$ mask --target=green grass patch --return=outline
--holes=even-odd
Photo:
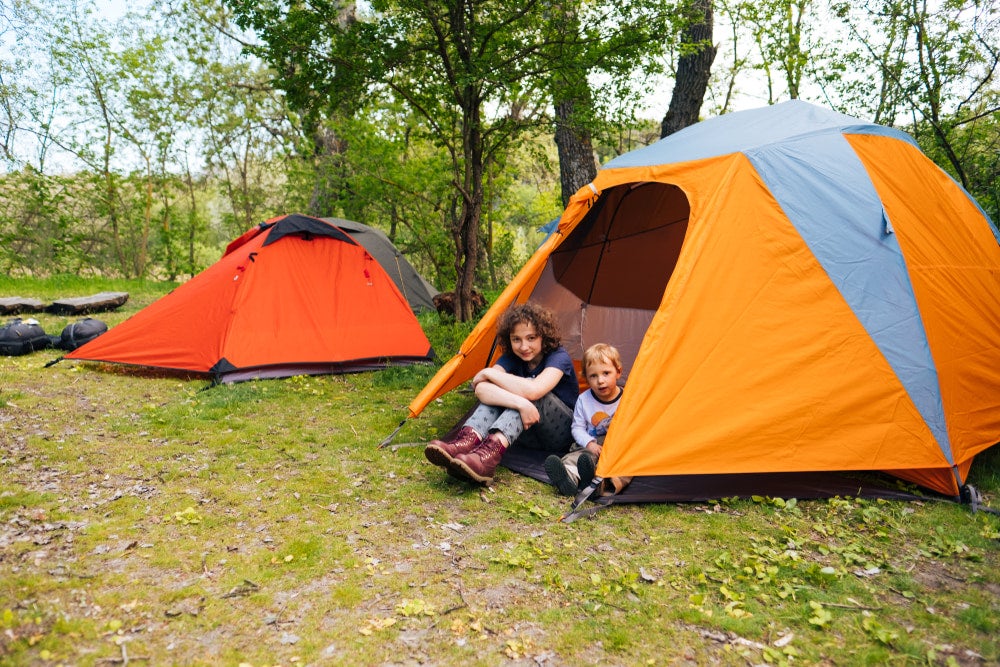
[[[59,355],[48,350],[16,358],[0,358],[0,567],[0,664],[120,664],[124,656],[136,664],[530,664],[928,664],[996,663],[1000,591],[1000,521],[997,516],[931,498],[907,503],[841,498],[814,501],[774,498],[614,507],[572,524],[558,523],[568,504],[548,486],[501,469],[492,489],[471,488],[425,462],[421,443],[449,428],[473,403],[469,393],[451,392],[405,423],[391,447],[376,447],[407,415],[407,406],[438,366],[431,364],[349,375],[290,378],[211,387],[202,379],[164,376],[99,364],[43,364]],[[131,293],[123,309],[99,316],[113,326],[169,290],[169,284],[60,278],[46,281],[0,279],[0,293],[48,299],[114,290]],[[420,319],[442,361],[451,355],[471,328],[428,315]],[[969,476],[991,506],[1000,492],[1000,455],[991,449],[978,457]],[[47,331],[57,332],[68,319],[38,314]]]

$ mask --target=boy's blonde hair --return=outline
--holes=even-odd
[[[611,364],[619,373],[622,372],[622,365],[620,353],[614,346],[603,343],[599,343],[589,346],[583,355],[582,364],[582,371],[585,378],[590,364],[603,362]]]

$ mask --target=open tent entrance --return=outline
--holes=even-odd
[[[550,256],[529,299],[547,307],[555,314],[562,333],[563,343],[572,358],[578,362],[589,345],[600,342],[612,344],[620,350],[624,368],[623,381],[632,367],[647,329],[658,308],[679,256],[688,226],[690,208],[686,195],[676,186],[664,183],[643,182],[620,185],[603,193],[589,213]]]

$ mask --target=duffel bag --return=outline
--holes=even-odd
[[[34,351],[47,348],[52,345],[51,339],[44,331],[37,320],[31,319],[23,320],[19,318],[14,318],[0,328],[0,355],[9,356],[17,356],[27,354]]]
[[[105,332],[109,329],[103,321],[93,318],[87,317],[66,326],[61,333],[57,346],[61,349],[68,351],[74,350]]]

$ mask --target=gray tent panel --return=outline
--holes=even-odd
[[[415,313],[426,310],[435,310],[433,298],[439,291],[419,274],[415,269],[392,243],[385,233],[378,229],[353,221],[337,218],[322,218],[326,221],[342,229],[363,246],[391,277]]]

